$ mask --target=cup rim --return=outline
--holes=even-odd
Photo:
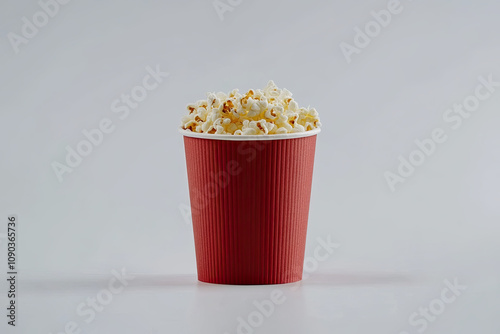
[[[204,139],[218,140],[235,141],[245,141],[252,140],[256,141],[263,140],[275,140],[292,139],[312,136],[318,134],[321,130],[321,128],[316,128],[312,130],[301,132],[281,134],[263,135],[243,135],[221,134],[214,134],[193,132],[189,130],[182,129],[182,127],[179,127],[178,130],[183,136]]]

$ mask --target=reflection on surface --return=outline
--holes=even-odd
[[[194,301],[189,318],[194,319],[192,333],[218,333],[223,334],[260,332],[274,329],[278,332],[289,333],[306,333],[306,322],[302,321],[306,312],[303,292],[298,283],[275,285],[245,286],[229,286],[209,284],[199,282],[196,289]]]

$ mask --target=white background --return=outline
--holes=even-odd
[[[268,298],[272,289],[282,289],[287,299],[256,329],[254,333],[418,333],[420,327],[409,324],[409,316],[439,297],[446,279],[468,286],[466,290],[425,328],[425,333],[499,333],[500,289],[499,243],[500,201],[500,86],[456,131],[442,119],[444,111],[474,93],[480,75],[500,82],[500,3],[493,1],[401,1],[402,11],[348,63],[339,46],[342,41],[354,45],[354,27],[362,28],[373,19],[370,12],[388,8],[386,1],[242,1],[220,19],[211,1],[70,1],[16,53],[7,36],[11,32],[21,35],[22,17],[32,18],[41,8],[36,1],[1,0],[0,9],[0,113],[0,233],[5,233],[8,214],[17,214],[20,223],[18,326],[11,333],[59,333],[70,320],[78,324],[81,333],[237,333],[238,316],[245,318],[254,311],[253,301]],[[208,285],[197,282],[192,227],[183,215],[189,202],[182,139],[176,129],[188,103],[204,98],[206,92],[264,87],[269,79],[293,92],[298,104],[318,109],[324,129],[318,137],[306,254],[311,258],[319,237],[329,236],[341,246],[299,286],[241,287]],[[400,155],[407,157],[417,148],[414,140],[428,138],[434,128],[442,128],[448,137],[422,165],[392,192],[383,176],[386,171],[396,172]],[[51,165],[55,161],[64,163],[67,145],[73,148],[84,138],[82,130],[96,128],[103,118],[111,119],[116,129],[59,183]],[[113,271],[124,268],[136,278],[89,323],[75,311],[78,305],[105,288]],[[110,109],[113,101],[142,83],[148,65],[170,74],[124,121]],[[6,281],[0,280],[1,332],[6,332]],[[0,268],[5,272],[6,242],[1,240]]]

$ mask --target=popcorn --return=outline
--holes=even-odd
[[[207,93],[207,100],[200,100],[193,104],[187,105],[188,115],[182,116],[182,129],[202,133],[236,135],[268,135],[292,133],[310,131],[321,126],[317,111],[313,108],[300,108],[297,102],[293,100],[291,92],[286,89],[280,89],[270,80],[264,89],[250,90],[242,95],[237,88],[226,94],[221,92],[215,93]]]

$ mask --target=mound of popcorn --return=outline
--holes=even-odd
[[[194,104],[187,105],[188,114],[182,118],[182,129],[200,133],[237,135],[263,135],[282,134],[309,131],[321,126],[317,111],[313,108],[301,108],[292,97],[292,93],[286,89],[279,89],[272,80],[264,89],[250,90],[244,94],[240,94],[237,88],[227,94],[221,92],[217,93],[207,93],[207,100],[201,100]]]

